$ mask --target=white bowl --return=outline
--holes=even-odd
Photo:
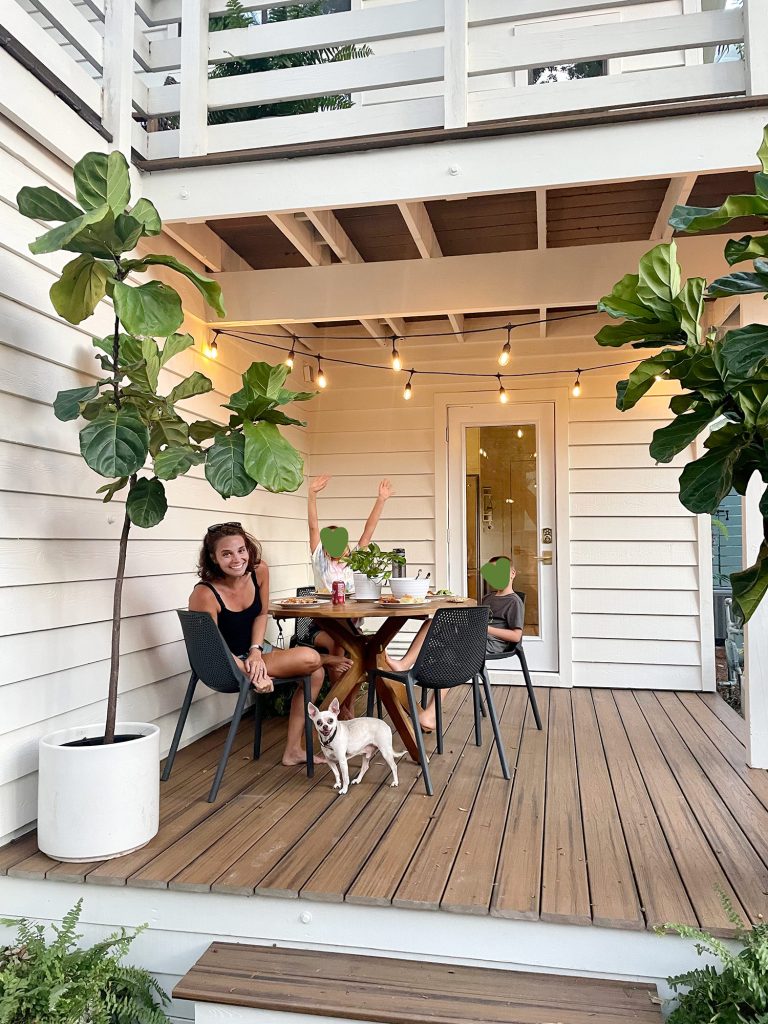
[[[425,599],[429,586],[429,581],[425,579],[418,579],[411,577],[390,578],[389,584],[392,595],[397,598],[401,598],[408,595],[420,599]]]

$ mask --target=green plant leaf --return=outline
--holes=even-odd
[[[737,218],[751,216],[768,217],[768,198],[758,195],[729,195],[719,207],[707,208],[688,206],[676,206],[667,222],[678,231],[695,232],[709,230],[722,226]]]
[[[52,285],[49,293],[53,305],[59,315],[72,324],[77,324],[90,316],[106,293],[106,285],[110,277],[109,269],[90,255],[82,255],[66,264],[59,279]]]
[[[600,299],[596,308],[616,318],[624,317],[634,320],[641,320],[652,321],[656,319],[654,312],[646,307],[637,297],[637,290],[639,283],[639,275],[627,274],[614,286],[610,294]]]
[[[142,338],[141,343],[141,362],[136,369],[127,370],[127,374],[130,380],[141,389],[156,394],[160,365],[160,356],[157,344],[153,338]]]
[[[105,503],[111,501],[115,494],[121,490],[129,483],[129,477],[122,477],[98,488],[96,494],[103,493],[104,495],[102,501]]]
[[[627,380],[619,381],[616,386],[617,392],[616,407],[621,411],[626,411],[634,407],[643,395],[653,387],[657,377],[661,375],[680,358],[680,353],[673,350],[667,350],[645,360],[632,370]]]
[[[152,423],[150,431],[150,453],[155,456],[165,446],[183,446],[188,444],[189,438],[189,429],[185,421],[178,417],[163,417]]]
[[[139,286],[132,286],[119,282],[114,286],[114,299],[116,312],[122,324],[130,334],[144,336],[167,337],[177,331],[184,319],[180,297],[174,289],[158,281],[152,281]]]
[[[209,378],[208,378],[198,371],[194,371],[190,376],[182,381],[173,388],[167,397],[167,401],[172,405],[180,401],[211,391],[213,386]]]
[[[700,401],[700,395],[696,392],[684,394],[679,394],[674,396],[670,399],[669,408],[675,415],[679,415],[688,411],[691,407]]]
[[[52,229],[35,239],[28,247],[33,254],[42,254],[54,252],[62,249],[84,229],[112,215],[110,207],[104,204],[58,226]]]
[[[98,386],[90,386],[81,388],[59,391],[53,405],[55,417],[61,421],[70,421],[76,419],[80,416],[80,405],[98,396],[99,392]]]
[[[217,436],[212,446],[206,450],[205,478],[224,499],[233,496],[242,497],[252,492],[258,483],[246,472],[244,461],[245,440],[241,433],[222,436]]]
[[[638,342],[646,338],[651,347],[660,347],[671,342],[683,343],[684,339],[681,328],[678,323],[672,321],[660,323],[648,323],[629,321],[618,325],[605,325],[596,336],[596,341],[603,346],[619,347],[630,342]]]
[[[754,324],[745,327],[728,331],[723,339],[722,352],[724,361],[729,372],[738,377],[745,378],[752,374],[760,362],[768,357],[768,325]]]
[[[756,562],[745,570],[731,574],[730,578],[733,592],[734,605],[744,621],[748,621],[768,591],[768,545],[764,541],[760,547]]]
[[[208,419],[204,419],[196,421],[189,425],[189,437],[197,443],[207,440],[227,431],[228,427]]]
[[[165,448],[154,457],[154,468],[156,476],[163,480],[171,480],[186,473],[191,466],[203,463],[206,458],[206,453],[188,445]]]
[[[100,475],[112,478],[132,475],[142,467],[148,453],[149,439],[147,427],[135,414],[121,410],[106,410],[80,431],[80,451],[87,464]]]
[[[733,475],[733,467],[740,450],[729,445],[708,450],[704,456],[685,466],[680,478],[680,498],[684,506],[694,513],[713,513],[731,488]]]
[[[165,516],[168,506],[164,488],[161,482],[155,477],[150,478],[142,477],[135,481],[130,490],[127,498],[126,509],[131,522],[139,528],[150,528],[158,524]]]
[[[125,210],[130,198],[130,181],[128,164],[123,154],[118,151],[114,151],[108,154],[93,152],[88,153],[75,165],[73,173],[76,195],[78,200],[85,210],[92,210],[106,203],[116,216]]]
[[[160,234],[162,230],[162,221],[153,203],[147,199],[141,197],[130,211],[130,216],[139,222],[142,226],[144,235],[148,236],[152,236]]]
[[[706,280],[702,278],[692,278],[687,280],[678,294],[673,301],[673,305],[680,315],[681,328],[688,342],[692,344],[697,344],[701,341],[702,333],[700,322],[704,305],[704,291],[706,287]]]
[[[264,412],[260,417],[261,421],[284,425],[293,425],[306,426],[306,422],[293,418],[289,417],[281,411],[277,409],[272,409]]]
[[[174,357],[194,345],[194,338],[189,334],[180,334],[176,333],[167,338],[163,346],[160,361],[160,366],[164,366]]]
[[[751,260],[768,257],[768,235],[757,237],[747,235],[737,240],[731,238],[726,242],[725,255],[727,262],[731,265],[747,260]]]
[[[710,284],[707,290],[710,296],[717,297],[764,292],[768,291],[768,275],[748,272],[737,272],[717,279]]]
[[[143,234],[143,227],[140,221],[136,220],[132,215],[124,214],[120,214],[115,220],[114,231],[115,237],[118,242],[117,251],[119,253],[129,252],[135,248],[139,240]]]
[[[303,460],[296,449],[282,436],[276,426],[270,423],[262,422],[257,423],[245,422],[243,428],[245,439],[245,467],[249,475],[269,491],[276,492],[296,491],[303,481]]]
[[[663,463],[671,462],[673,458],[687,447],[718,414],[719,408],[706,405],[698,408],[689,413],[679,415],[670,423],[654,431],[650,452],[651,456],[656,462]]]
[[[81,217],[84,211],[52,189],[47,186],[33,187],[25,186],[20,189],[16,199],[20,214],[27,217],[40,220],[66,222]]]
[[[677,248],[674,242],[658,244],[642,257],[639,264],[639,280],[637,288],[637,296],[643,305],[654,311],[658,321],[673,321],[673,302],[680,290],[681,284],[680,268],[677,262]]]
[[[199,274],[172,256],[166,255],[153,254],[127,264],[127,269],[141,271],[152,265],[160,265],[169,267],[189,279],[203,296],[209,306],[213,308],[219,317],[224,317],[226,313],[222,303],[220,285],[211,279]]]
[[[307,401],[317,397],[317,392],[296,392],[281,388],[278,395],[277,402],[278,405],[284,405],[292,402]]]

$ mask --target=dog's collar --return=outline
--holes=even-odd
[[[334,730],[332,734],[327,740],[320,737],[320,742],[321,746],[326,747],[331,745],[336,735],[338,730],[338,725]]]

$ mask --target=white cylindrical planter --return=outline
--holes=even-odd
[[[370,578],[362,573],[354,572],[355,593],[354,597],[359,600],[377,600],[381,597],[382,580]]]
[[[104,723],[61,730],[43,737],[39,746],[38,835],[39,849],[53,859],[72,862],[86,862],[112,858],[142,847],[157,833],[159,826],[159,788],[160,734],[157,726],[145,723],[119,722],[116,729],[117,735],[136,734],[140,738],[107,745],[70,747],[63,744],[104,735]]]

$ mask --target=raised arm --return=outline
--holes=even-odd
[[[358,547],[366,547],[371,541],[381,516],[385,503],[393,495],[393,490],[390,482],[387,478],[379,482],[378,494],[377,498],[367,520],[362,534],[358,542]]]
[[[331,478],[327,475],[322,475],[313,479],[309,484],[308,497],[308,518],[310,551],[314,552],[320,543],[320,532],[318,515],[317,510],[317,494],[321,492],[327,485]]]

